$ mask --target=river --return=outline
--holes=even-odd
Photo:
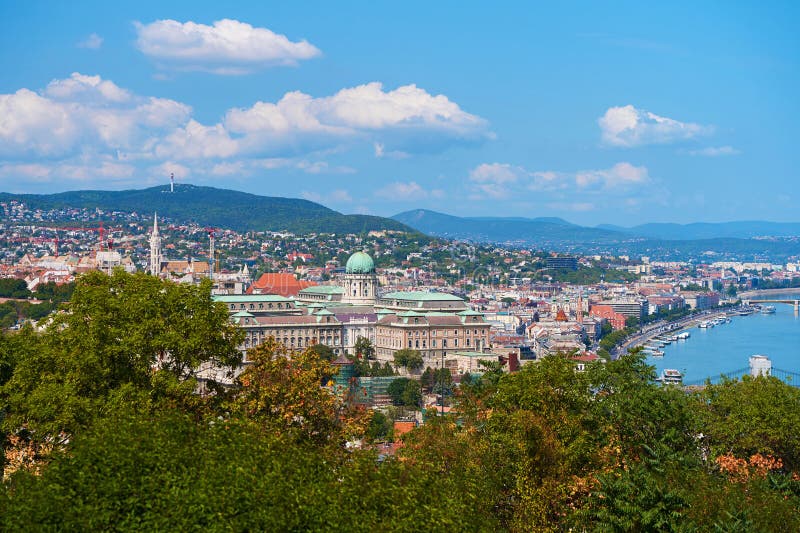
[[[776,314],[760,314],[732,317],[730,322],[706,329],[695,327],[688,330],[691,334],[690,339],[673,342],[661,349],[666,353],[663,357],[649,357],[648,362],[656,367],[659,375],[664,368],[679,369],[684,375],[684,383],[690,383],[747,367],[750,355],[759,354],[769,356],[774,368],[800,373],[800,318],[795,316],[792,305],[782,304],[769,304],[775,306]],[[800,293],[790,295],[782,295],[780,299],[800,299]],[[753,297],[751,301],[755,302],[758,298]]]

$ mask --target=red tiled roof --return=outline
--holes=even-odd
[[[257,294],[274,294],[286,297],[295,296],[303,289],[317,284],[313,282],[297,280],[294,275],[287,273],[265,273],[256,281],[251,286],[248,290],[248,293]]]

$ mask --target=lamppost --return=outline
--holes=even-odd
[[[445,357],[445,352],[443,349],[442,354],[442,359],[440,373],[440,416],[443,416],[444,412],[444,379]]]

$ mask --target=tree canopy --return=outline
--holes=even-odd
[[[226,310],[210,301],[210,286],[182,287],[147,276],[116,273],[111,276],[94,273],[79,278],[69,305],[42,325],[0,335],[0,412],[6,461],[0,491],[0,530],[19,531],[42,523],[55,530],[176,530],[509,531],[794,531],[800,528],[800,390],[769,376],[709,385],[700,391],[658,386],[642,352],[636,350],[615,361],[591,363],[580,373],[567,355],[552,355],[509,374],[496,362],[483,362],[480,375],[462,376],[452,400],[452,415],[427,416],[423,424],[405,434],[397,456],[386,455],[371,443],[394,432],[388,415],[351,405],[331,386],[336,370],[317,350],[292,351],[272,340],[248,351],[248,364],[230,387],[208,387],[204,395],[197,394],[198,367],[237,364],[239,332],[229,323]],[[425,383],[404,376],[391,382],[388,393],[397,403],[418,405],[422,386],[436,386],[436,371],[424,373]]]

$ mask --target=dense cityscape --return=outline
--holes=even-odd
[[[799,7],[791,3],[500,3],[262,3],[176,2],[64,3],[0,2],[0,335],[0,531],[684,532],[800,532],[800,223],[797,212]]]

